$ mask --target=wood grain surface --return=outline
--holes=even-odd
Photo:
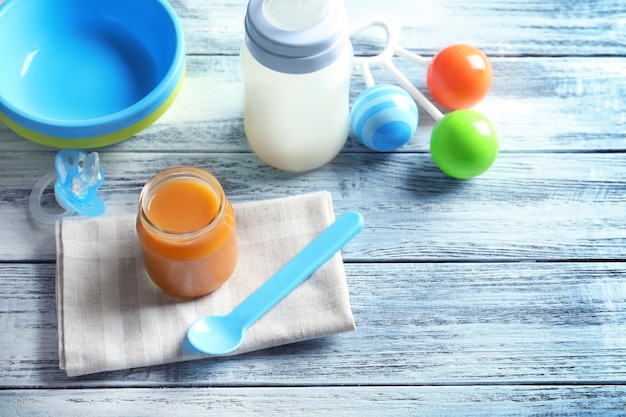
[[[410,143],[393,153],[377,153],[360,146],[352,134],[338,158],[318,170],[301,174],[284,173],[264,165],[252,153],[243,132],[243,98],[238,53],[242,40],[246,1],[171,0],[184,28],[187,49],[187,73],[182,92],[170,110],[155,124],[127,141],[98,150],[107,179],[100,190],[109,215],[135,213],[140,189],[151,176],[165,167],[187,164],[211,171],[221,181],[231,201],[259,200],[322,190],[331,191],[336,212],[359,209],[366,219],[366,229],[342,251],[357,331],[228,358],[212,359],[69,378],[58,368],[54,228],[37,225],[29,216],[28,199],[34,183],[53,167],[54,150],[29,142],[0,125],[0,334],[0,416],[169,416],[173,415],[258,416],[353,416],[626,416],[626,12],[623,1],[442,0],[437,2],[346,0],[352,21],[380,12],[395,14],[403,26],[401,44],[429,58],[446,45],[461,42],[477,45],[489,55],[496,75],[490,95],[476,107],[492,120],[500,134],[501,152],[491,170],[468,182],[445,177],[430,159],[428,139],[436,121],[420,108],[419,128]],[[376,54],[382,44],[382,35],[372,30],[352,40],[358,55]],[[424,68],[397,57],[395,63],[428,97]],[[352,100],[365,88],[358,70],[353,71]],[[395,82],[383,69],[372,69],[376,82]],[[54,206],[54,196],[46,192],[44,204]]]

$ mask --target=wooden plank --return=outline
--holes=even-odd
[[[131,140],[100,150],[107,177],[102,193],[110,215],[134,212],[140,187],[159,168],[188,163],[210,170],[220,178],[233,202],[329,189],[338,212],[356,208],[365,214],[367,229],[343,251],[358,331],[234,357],[68,378],[58,369],[54,279],[54,240],[52,230],[38,227],[28,218],[27,199],[34,182],[51,168],[55,151],[30,143],[0,125],[0,333],[0,416],[75,415],[274,415],[449,416],[626,415],[626,219],[623,194],[626,178],[626,53],[626,5],[622,0],[532,2],[527,0],[489,1],[442,0],[438,2],[346,0],[353,21],[381,10],[397,15],[404,27],[401,44],[428,57],[450,43],[472,42],[491,56],[496,76],[492,93],[478,108],[491,118],[500,132],[502,153],[489,173],[470,181],[456,181],[442,175],[429,159],[427,142],[435,121],[422,110],[417,136],[397,154],[373,154],[351,138],[338,159],[319,171],[298,175],[278,172],[260,163],[251,153],[242,130],[242,100],[237,53],[242,42],[245,1],[171,0],[183,23],[188,49],[188,77],[179,99],[160,121]],[[381,43],[377,32],[354,41],[357,54],[374,54]],[[396,64],[424,92],[424,69],[399,59]],[[357,73],[353,74],[352,99],[364,88]],[[373,69],[377,82],[392,81],[384,71]]]
[[[517,263],[391,263],[387,264],[347,263],[346,268],[352,306],[357,325],[357,331],[229,358],[212,359],[69,378],[58,367],[53,264],[0,264],[0,333],[7,335],[0,344],[0,386],[5,388],[64,387],[178,386],[183,387],[211,386],[412,385],[626,384],[626,262],[545,263],[521,262]]]
[[[222,182],[226,192],[233,202],[271,198],[329,189],[333,196],[337,213],[352,209],[361,210],[366,220],[366,229],[344,254],[351,260],[373,261],[546,260],[595,259],[623,259],[626,255],[626,213],[623,206],[623,191],[626,180],[626,155],[621,153],[597,154],[529,154],[503,153],[487,173],[470,181],[454,180],[443,175],[426,154],[342,154],[332,163],[316,171],[298,175],[281,172],[265,165],[252,154],[192,153],[103,153],[101,159],[107,179],[99,191],[107,207],[107,215],[136,212],[138,196],[142,186],[159,170],[175,165],[193,165],[214,173]],[[53,152],[0,154],[1,199],[0,212],[0,230],[9,239],[0,239],[0,260],[55,260],[53,229],[39,227],[29,218],[28,198],[35,181],[52,167]]]
[[[626,58],[535,58],[493,58],[495,80],[489,96],[475,108],[490,118],[498,130],[502,151],[556,151],[625,150],[626,116]],[[180,94],[170,110],[154,125],[125,142],[105,148],[107,152],[133,151],[230,152],[251,152],[243,131],[242,119],[243,99],[238,57],[189,57],[187,78]],[[428,152],[430,135],[435,122],[421,107],[418,129],[414,137],[400,152]],[[17,151],[36,151],[49,149],[24,140],[0,124],[0,143],[4,152]],[[421,91],[428,95],[425,83],[425,69],[398,58],[396,64],[415,84]],[[360,75],[355,71],[352,79],[351,103],[365,87]],[[344,152],[368,152],[351,134]],[[395,83],[390,75],[379,68],[373,68],[374,76],[378,83]]]
[[[624,416],[626,389],[622,386],[591,386],[583,385],[570,387],[555,386],[437,387],[331,387],[275,388],[197,388],[192,390],[170,389],[166,388],[157,390],[137,389],[4,391],[0,392],[0,403],[4,403],[3,416],[9,417],[28,416],[35,417],[56,415],[62,409],[64,416],[84,416],[87,409],[90,416],[143,416],[152,417],[178,415],[193,416],[282,416],[286,415],[309,416],[413,416],[445,417],[458,416],[519,416],[556,415],[579,416],[594,414],[609,417]]]
[[[467,2],[460,0],[443,0],[435,2],[417,2],[413,0],[395,0],[382,3],[375,0],[346,0],[350,20],[354,22],[376,13],[384,12],[396,15],[404,29],[400,42],[406,47],[417,49],[424,54],[434,54],[444,46],[455,43],[469,43],[480,47],[489,53],[501,55],[616,55],[623,56],[626,37],[624,26],[626,7],[621,0],[608,0],[589,2],[574,2],[563,0],[547,2],[536,2],[525,0],[513,0],[497,2],[482,0]],[[193,1],[171,0],[181,19],[189,54],[237,54],[243,40],[243,23],[247,1]],[[369,53],[371,40],[363,43],[360,38],[355,40],[355,50]]]

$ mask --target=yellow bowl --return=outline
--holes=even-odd
[[[151,114],[138,122],[123,129],[107,134],[90,137],[78,138],[67,138],[52,136],[30,130],[13,122],[0,112],[0,120],[9,128],[19,135],[33,142],[47,146],[58,148],[80,148],[85,149],[105,146],[125,140],[138,133],[153,124],[172,104],[181,88],[184,78],[184,72],[171,95]]]

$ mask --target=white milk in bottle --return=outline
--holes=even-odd
[[[244,121],[245,134],[252,149],[261,160],[278,169],[295,172],[313,170],[331,161],[339,152],[347,139],[349,131],[349,87],[352,70],[353,50],[349,39],[347,14],[343,0],[249,0],[245,22],[245,40],[240,53],[245,96]]]

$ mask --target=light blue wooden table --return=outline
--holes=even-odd
[[[56,151],[31,143],[0,126],[0,416],[171,416],[175,415],[220,416],[486,416],[626,415],[626,38],[626,4],[621,0],[575,1],[484,0],[396,1],[348,0],[349,17],[356,20],[382,10],[397,15],[403,25],[402,45],[428,57],[449,44],[462,42],[477,45],[491,57],[495,75],[493,90],[479,108],[495,123],[501,137],[501,154],[492,168],[479,178],[461,182],[444,176],[432,162],[427,147],[434,121],[422,110],[419,129],[410,143],[395,153],[371,153],[351,137],[341,154],[329,165],[307,174],[291,175],[266,166],[252,154],[243,133],[238,51],[242,41],[245,1],[172,0],[183,24],[188,48],[188,74],[184,89],[173,108],[156,124],[130,140],[99,150],[108,177],[101,190],[109,215],[135,212],[138,193],[149,177],[165,167],[188,163],[210,171],[220,178],[233,202],[269,198],[322,190],[331,190],[336,211],[360,210],[368,226],[343,253],[357,331],[234,357],[68,378],[58,367],[54,235],[30,221],[26,204],[33,184],[50,169]],[[380,34],[373,32],[353,42],[357,54],[372,54]],[[425,92],[424,69],[398,59],[397,64]],[[352,100],[365,86],[356,73],[352,85]],[[376,80],[393,81],[384,71],[374,70]]]

